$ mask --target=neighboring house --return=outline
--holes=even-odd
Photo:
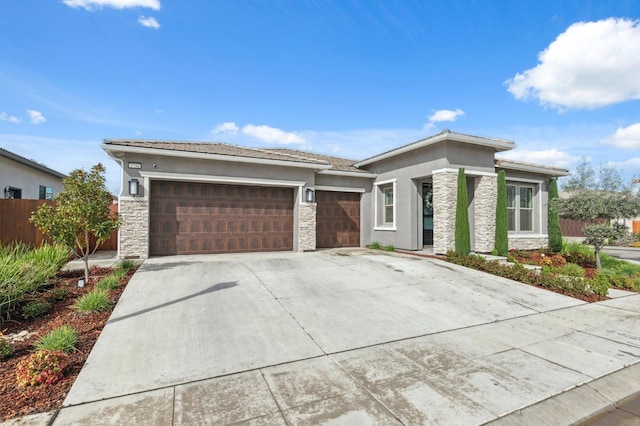
[[[1,148],[0,149],[0,187],[3,191],[0,197],[7,199],[53,199],[59,192],[63,191],[64,187],[62,181],[66,176],[41,164]]]
[[[133,140],[104,140],[103,149],[122,166],[123,191],[119,198],[121,224],[119,242],[119,257],[142,258],[159,255],[289,250],[303,251],[321,248],[365,246],[373,242],[409,250],[432,246],[435,253],[445,253],[453,248],[458,168],[464,167],[467,179],[472,250],[490,253],[494,245],[497,171],[506,171],[510,247],[535,248],[547,245],[547,201],[549,178],[568,175],[567,170],[516,161],[495,159],[495,153],[515,148],[514,142],[455,133],[448,130],[427,138],[360,161],[288,149],[260,149],[217,143],[197,143]]]

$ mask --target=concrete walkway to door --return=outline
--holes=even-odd
[[[640,295],[633,295],[592,304],[432,259],[355,249],[303,253],[274,253],[156,258],[145,261],[129,284],[54,422],[58,424],[227,424],[241,422],[263,424],[481,424],[493,421],[506,424],[543,424],[541,417],[554,424],[566,424],[583,419],[638,391],[640,361]]]

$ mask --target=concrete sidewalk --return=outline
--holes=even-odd
[[[104,251],[98,251],[92,254],[89,259],[89,267],[97,266],[104,268],[110,268],[117,264],[119,261],[117,257],[117,251],[113,250],[106,250]],[[63,271],[74,270],[84,270],[84,261],[81,259],[74,259],[65,264],[62,269]]]
[[[640,295],[621,293],[619,298],[592,304],[432,259],[360,250],[343,250],[300,254],[282,253],[159,258],[147,260],[133,277],[53,424],[147,424],[160,425],[249,423],[254,424],[486,424],[573,424],[614,407],[614,403],[637,393],[640,387]]]

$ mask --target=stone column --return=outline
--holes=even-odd
[[[434,228],[434,253],[440,254],[444,254],[449,250],[455,249],[455,222],[456,204],[457,182],[457,173],[453,172],[441,172],[433,174],[432,178],[433,186]]]
[[[488,253],[493,250],[495,243],[495,213],[497,198],[497,174],[489,176],[476,176],[474,184],[475,188],[475,229],[473,230],[475,238],[475,251],[481,253]]]
[[[119,213],[121,221],[119,232],[119,248],[118,255],[120,259],[131,258],[146,259],[149,254],[149,200],[142,198],[138,199],[126,198],[119,199]]]
[[[307,251],[316,249],[316,211],[317,203],[303,203],[298,206],[298,252]]]

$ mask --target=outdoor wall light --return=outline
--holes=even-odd
[[[305,199],[307,203],[314,203],[315,201],[315,190],[307,187],[305,195]]]
[[[132,179],[128,182],[129,188],[129,194],[133,196],[135,196],[139,195],[139,181],[136,179]]]

